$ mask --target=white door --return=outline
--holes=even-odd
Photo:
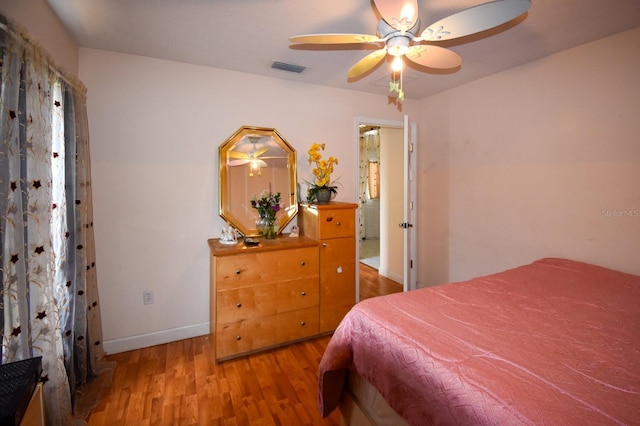
[[[360,117],[355,119],[355,135],[357,154],[356,158],[360,159],[359,141],[360,135],[359,130],[361,125],[369,125],[401,130],[403,134],[403,140],[398,143],[398,150],[403,152],[398,164],[394,164],[394,173],[396,168],[402,168],[403,184],[403,192],[402,205],[402,216],[395,217],[391,222],[382,220],[380,226],[387,228],[379,230],[381,237],[386,233],[394,233],[401,242],[403,254],[402,263],[402,272],[397,276],[386,276],[397,281],[402,281],[404,291],[416,289],[417,264],[413,260],[415,256],[415,218],[417,213],[415,208],[418,204],[414,202],[416,193],[415,186],[415,164],[417,132],[417,124],[409,122],[408,116],[405,116],[404,121],[394,121]],[[360,172],[356,169],[356,189],[360,186]],[[359,300],[359,275],[356,279],[356,295]],[[384,211],[386,207],[384,203],[380,205],[381,219],[385,216]],[[384,163],[385,159],[381,158],[381,167],[385,167]],[[360,209],[366,208],[365,203],[361,202]],[[359,244],[357,244],[357,252],[359,260]],[[392,251],[397,252],[401,247],[397,247]],[[381,267],[381,274],[386,275]],[[385,263],[383,258],[380,263]],[[383,239],[380,244],[384,244]]]
[[[403,124],[404,128],[404,135],[403,139],[404,147],[404,164],[403,176],[404,184],[403,189],[404,199],[403,222],[398,225],[403,229],[403,247],[404,251],[403,260],[404,267],[403,282],[403,291],[415,290],[416,286],[416,272],[413,259],[415,259],[416,245],[416,231],[415,227],[416,219],[416,187],[415,183],[416,175],[416,170],[417,128],[416,123],[410,123],[407,115],[405,115]]]

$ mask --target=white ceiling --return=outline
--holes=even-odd
[[[373,73],[355,82],[347,81],[347,70],[371,50],[344,50],[334,47],[318,47],[316,51],[292,48],[288,36],[318,33],[352,33],[375,34],[377,22],[376,12],[371,0],[71,0],[47,0],[54,11],[67,26],[80,46],[196,64],[308,83],[380,94],[388,93],[389,69],[384,64]],[[404,88],[408,99],[419,99],[458,85],[600,38],[640,26],[640,0],[532,0],[532,6],[522,22],[505,26],[501,32],[473,40],[465,39],[463,43],[445,45],[461,55],[463,62],[460,70],[452,74],[431,74],[410,69],[405,72]],[[418,0],[423,28],[449,15],[484,2],[486,0]],[[274,60],[308,67],[301,75],[270,68]]]

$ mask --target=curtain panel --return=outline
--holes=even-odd
[[[379,128],[377,127],[369,130],[360,135],[359,146],[359,201],[362,207],[368,200],[379,198],[379,191],[380,185],[379,178],[380,156],[380,135]],[[365,208],[360,208],[360,217],[359,240],[366,238],[365,227]],[[375,187],[372,187],[373,183],[373,176],[371,176],[371,163],[376,162],[375,171],[377,174],[375,177]]]
[[[41,356],[42,362],[47,424],[61,425],[71,423],[74,413],[73,407],[90,407],[96,403],[94,392],[88,392],[90,380],[113,366],[104,362],[93,234],[88,123],[86,112],[86,89],[79,81],[58,71],[48,54],[24,32],[0,15],[0,275],[2,290],[0,302],[1,362],[5,363]],[[94,401],[87,404],[84,397],[90,394]]]

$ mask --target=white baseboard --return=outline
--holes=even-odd
[[[394,281],[399,283],[403,283],[403,276],[392,272],[385,268],[380,268],[378,271],[379,274]]]
[[[187,326],[150,333],[122,338],[103,342],[103,347],[107,355],[158,345],[199,336],[209,334],[209,322]]]

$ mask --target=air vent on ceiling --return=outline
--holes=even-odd
[[[275,69],[291,72],[298,73],[302,73],[306,68],[307,67],[283,62],[278,61],[273,61],[271,67]]]

